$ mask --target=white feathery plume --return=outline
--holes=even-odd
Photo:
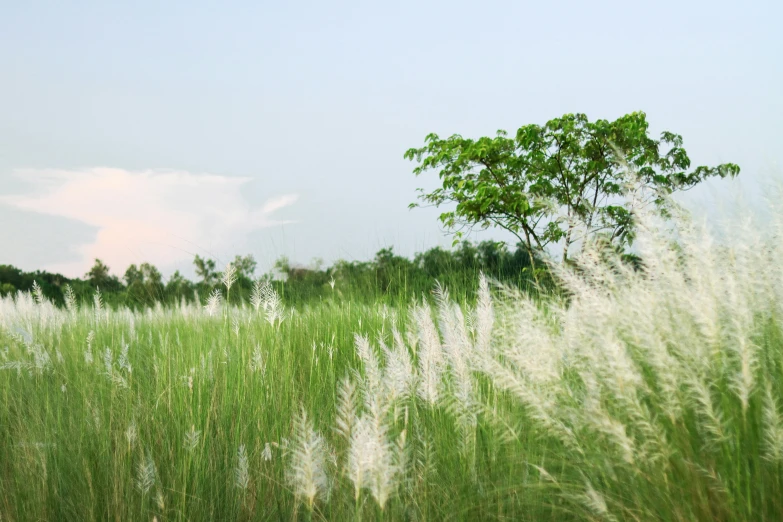
[[[255,282],[250,301],[256,312],[263,309],[267,321],[273,326],[280,323],[285,319],[286,311],[281,299],[268,280],[259,280]]]
[[[371,410],[366,414],[355,420],[351,434],[346,469],[346,474],[354,485],[355,500],[358,501],[361,489],[367,489],[382,510],[396,487],[398,480],[398,472],[395,445],[388,441],[388,428],[384,419],[383,409],[376,400],[371,406]]]
[[[99,288],[96,287],[96,290],[93,297],[94,307],[94,315],[96,323],[100,322],[103,309],[103,303],[101,294]]]
[[[475,314],[475,331],[474,352],[478,354],[488,354],[490,349],[491,336],[494,324],[494,314],[488,280],[482,271],[479,280],[479,288]]]
[[[766,390],[765,399],[763,407],[764,433],[764,445],[765,447],[764,458],[773,463],[779,463],[783,462],[783,420],[779,411],[778,404],[773,394],[771,386],[768,384]]]
[[[137,469],[136,487],[144,494],[148,493],[150,489],[154,486],[156,479],[156,469],[155,464],[150,454],[147,453],[146,458],[139,462]]]
[[[221,281],[226,288],[228,294],[232,285],[236,282],[236,269],[233,263],[228,263],[224,271]]]
[[[335,431],[346,440],[350,440],[357,413],[356,401],[357,403],[356,392],[356,387],[353,381],[349,377],[344,377],[338,385],[337,413]]]
[[[42,289],[34,279],[32,287],[32,292],[35,302],[39,305],[43,304],[45,300]]]
[[[262,376],[265,375],[266,366],[262,355],[261,353],[260,346],[256,346],[252,355],[249,365],[250,371],[254,373],[260,373]]]
[[[240,489],[245,490],[248,488],[250,479],[249,474],[249,466],[247,452],[244,444],[239,446],[237,457],[237,465],[234,470],[235,486]]]
[[[76,297],[74,292],[72,288],[68,283],[65,286],[64,296],[65,304],[66,308],[72,315],[75,314],[78,308]]]
[[[414,388],[416,380],[415,370],[411,358],[410,354],[398,330],[396,328],[392,330],[394,342],[394,348],[389,348],[381,340],[381,346],[386,358],[386,363],[383,380],[388,391],[390,400],[403,399],[408,397]]]
[[[129,446],[133,446],[137,438],[137,429],[135,421],[132,421],[128,427],[125,433],[126,438],[128,441]]]
[[[257,313],[264,303],[264,281],[260,280],[256,280],[254,284],[250,300],[251,306],[253,306]]]
[[[356,351],[364,366],[366,386],[369,390],[375,391],[381,388],[383,384],[383,377],[378,360],[366,336],[355,334],[355,345]]]
[[[191,453],[198,447],[200,439],[201,432],[196,430],[194,425],[192,425],[189,431],[185,434],[184,441],[184,446],[187,451]]]
[[[91,365],[94,359],[93,357],[92,346],[95,336],[95,332],[91,330],[88,334],[86,342],[87,344],[87,348],[84,353],[84,356],[86,364]]]
[[[264,448],[261,455],[262,455],[262,459],[266,462],[268,462],[272,460],[272,455],[271,444],[267,442],[266,444],[265,442]]]
[[[210,317],[214,316],[217,312],[222,300],[222,296],[219,289],[215,288],[210,295],[204,308]]]
[[[584,506],[588,508],[594,515],[599,517],[604,520],[610,521],[615,521],[618,519],[610,513],[604,497],[600,493],[596,491],[590,483],[586,482],[585,492],[578,497]]]
[[[418,396],[433,407],[439,400],[440,396],[441,379],[443,368],[443,351],[439,335],[431,316],[430,309],[424,306],[416,306],[413,311],[413,321],[417,330],[419,347],[418,352],[419,385],[417,391]]]
[[[292,449],[291,464],[288,474],[288,481],[294,489],[295,495],[306,500],[308,507],[311,512],[317,498],[325,498],[328,493],[328,482],[326,472],[326,456],[329,451],[326,441],[314,428],[305,411],[303,410],[297,417],[295,423],[295,441]]]

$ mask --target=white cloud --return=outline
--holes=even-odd
[[[296,202],[297,194],[282,195],[270,198],[259,208],[252,208],[242,194],[251,178],[239,178],[211,175],[199,175],[181,171],[151,170],[137,172],[108,168],[94,168],[77,171],[61,170],[17,170],[14,174],[33,184],[32,194],[0,196],[0,201],[20,209],[73,219],[95,227],[99,230],[93,243],[77,246],[80,262],[45,267],[68,276],[81,276],[88,270],[95,258],[100,258],[120,275],[129,264],[145,261],[161,266],[192,259],[194,253],[204,254],[203,248],[218,252],[242,241],[254,230],[292,222],[272,219],[273,213]]]

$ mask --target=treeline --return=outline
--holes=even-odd
[[[279,259],[271,272],[256,276],[257,263],[252,256],[236,256],[232,263],[235,280],[231,287],[230,300],[234,303],[248,302],[257,279],[267,279],[288,304],[300,304],[329,299],[348,299],[371,302],[395,302],[430,294],[437,280],[455,296],[470,295],[475,291],[480,271],[495,279],[527,289],[533,286],[534,279],[527,251],[520,244],[512,250],[502,242],[485,241],[475,244],[464,240],[454,250],[436,247],[416,255],[411,259],[395,254],[392,248],[381,249],[371,261],[339,261],[326,268],[319,266],[306,268],[292,265],[286,258]],[[197,256],[193,259],[198,281],[190,281],[177,271],[165,282],[158,268],[148,263],[128,266],[122,278],[112,275],[108,266],[98,259],[84,277],[71,279],[64,276],[43,271],[26,272],[9,265],[0,265],[0,295],[14,294],[18,291],[32,291],[34,281],[39,285],[44,296],[59,305],[63,305],[66,285],[70,286],[78,302],[92,302],[97,288],[105,305],[138,308],[151,306],[158,302],[169,305],[185,301],[203,303],[209,294],[219,289],[225,294],[221,281],[224,273],[218,270],[215,261]],[[539,270],[536,275],[539,282],[545,284],[546,274]]]

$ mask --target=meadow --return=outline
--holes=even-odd
[[[106,307],[97,293],[91,306],[66,298],[66,307],[57,307],[36,290],[0,298],[0,520],[492,520],[743,521],[783,519],[783,219],[779,208],[770,222],[735,221],[717,233],[680,215],[672,229],[653,215],[641,216],[636,247],[644,265],[639,269],[622,262],[613,252],[587,245],[572,266],[552,265],[561,290],[533,295],[482,277],[475,291],[451,295],[447,286],[436,286],[432,296],[408,302],[369,304],[346,293],[314,304],[291,306],[268,283],[258,282],[249,303],[232,304],[230,269],[222,290],[203,302],[136,310]]]

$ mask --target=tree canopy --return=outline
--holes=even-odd
[[[658,140],[651,138],[645,113],[635,111],[612,122],[605,120],[590,122],[584,114],[569,114],[551,120],[544,125],[531,124],[519,128],[513,138],[504,131],[498,131],[495,138],[485,137],[474,140],[455,135],[443,140],[437,134],[428,134],[423,147],[408,149],[404,158],[420,163],[413,170],[417,176],[428,170],[437,170],[442,186],[430,192],[419,189],[419,201],[435,206],[454,204],[453,209],[441,213],[440,220],[459,240],[466,228],[496,226],[511,232],[524,243],[531,258],[553,243],[563,241],[563,259],[567,261],[570,247],[576,242],[600,234],[611,242],[622,246],[630,244],[634,238],[633,207],[623,196],[630,185],[644,186],[652,196],[636,204],[653,204],[665,211],[667,196],[675,191],[686,190],[711,177],[735,177],[741,169],[731,162],[713,167],[701,166],[689,171],[691,164],[680,135],[664,131]]]
[[[43,271],[27,272],[9,265],[0,265],[0,297],[16,295],[18,291],[30,292],[35,282],[44,296],[60,306],[65,305],[66,292],[73,296],[77,304],[92,303],[96,288],[100,289],[103,303],[109,307],[125,306],[136,309],[154,306],[159,303],[173,307],[184,302],[203,303],[207,296],[219,291],[225,300],[240,305],[249,301],[258,281],[267,280],[288,304],[297,305],[332,299],[346,299],[359,302],[406,302],[430,295],[436,281],[449,288],[453,296],[474,296],[480,271],[494,279],[526,289],[532,289],[530,274],[524,270],[531,264],[525,249],[521,244],[511,247],[502,242],[486,241],[475,245],[463,240],[455,249],[434,248],[416,254],[412,259],[396,254],[391,247],[381,249],[372,259],[365,261],[339,260],[328,266],[316,259],[306,267],[291,263],[287,258],[279,258],[271,270],[258,276],[256,262],[252,255],[236,256],[230,264],[232,268],[230,293],[225,284],[227,263],[222,274],[215,270],[217,261],[196,256],[193,261],[197,273],[200,267],[206,269],[207,278],[199,274],[200,281],[190,281],[179,271],[175,271],[165,282],[159,270],[150,263],[132,264],[124,271],[122,280],[111,274],[108,265],[98,261],[83,280]]]

